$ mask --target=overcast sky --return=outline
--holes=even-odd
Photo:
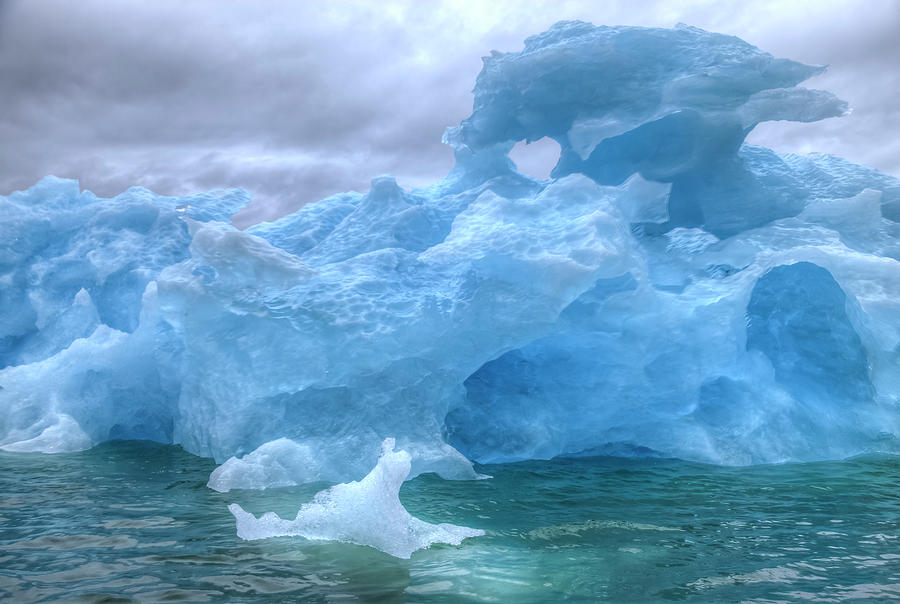
[[[852,115],[811,124],[770,123],[759,126],[749,140],[781,151],[834,153],[900,176],[900,0],[816,1],[526,1],[249,2],[0,0],[0,195],[30,186],[46,173],[80,179],[82,187],[109,197],[137,183],[164,194],[180,194],[225,187],[245,187],[255,201],[234,220],[240,226],[276,217],[330,194],[347,190],[367,191],[371,177],[392,172],[405,188],[433,183],[452,167],[452,153],[439,142],[445,128],[470,114],[474,81],[489,50],[519,51],[525,38],[564,18],[610,25],[672,26],[679,22],[739,36],[774,55],[832,67],[805,85],[829,90],[851,103]]]

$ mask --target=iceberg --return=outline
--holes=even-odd
[[[564,21],[527,40],[523,51],[487,56],[475,86],[473,114],[443,136],[456,155],[453,170],[433,186],[404,191],[391,176],[375,177],[368,192],[335,195],[274,221],[239,231],[227,221],[249,198],[240,190],[168,198],[137,187],[108,200],[80,190],[77,182],[50,177],[0,200],[0,447],[9,450],[64,452],[123,437],[173,443],[223,464],[209,478],[213,489],[262,488],[321,480],[348,484],[328,497],[367,493],[370,468],[409,462],[409,477],[431,471],[451,480],[480,478],[473,464],[572,455],[662,455],[719,464],[748,464],[840,458],[871,451],[898,452],[900,429],[900,180],[832,156],[781,154],[743,142],[758,123],[775,120],[812,121],[845,115],[848,106],[830,93],[797,86],[824,69],[774,57],[737,38],[692,28],[601,27]],[[548,137],[560,144],[560,158],[547,181],[520,174],[508,155],[517,142]],[[312,536],[338,533],[308,531],[315,506],[296,522],[236,515],[243,536],[288,530]],[[415,544],[454,537],[415,522]],[[390,436],[405,453],[402,462],[383,457],[380,444]]]
[[[272,511],[258,518],[245,511],[237,504],[230,504],[229,509],[235,517],[238,537],[247,540],[255,540],[281,536],[298,536],[313,540],[338,541],[370,546],[399,558],[410,558],[412,553],[437,543],[458,545],[466,538],[485,535],[484,531],[444,523],[436,525],[425,522],[410,515],[399,500],[399,489],[411,470],[410,455],[404,451],[394,451],[395,439],[387,438],[382,445],[382,453],[374,469],[359,482],[339,484],[317,494],[312,501],[301,508],[293,521],[282,519]]]

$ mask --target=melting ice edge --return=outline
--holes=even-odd
[[[759,122],[775,120],[812,121],[844,115],[848,106],[829,93],[796,86],[824,69],[775,58],[738,39],[693,28],[600,27],[565,21],[527,40],[523,52],[487,56],[475,87],[473,114],[443,137],[455,150],[456,167],[434,186],[404,192],[391,177],[375,178],[368,194],[338,194],[278,220],[238,231],[227,220],[249,200],[240,190],[170,198],[135,187],[112,199],[100,199],[69,180],[47,177],[30,189],[0,198],[0,448],[10,451],[74,452],[111,439],[147,439],[174,444],[222,463],[208,483],[219,491],[365,478],[324,491],[291,522],[267,514],[259,520],[232,505],[241,537],[293,534],[365,543],[402,557],[437,540],[454,543],[478,530],[424,523],[406,514],[396,495],[405,477],[431,471],[452,479],[477,478],[470,461],[500,462],[578,454],[661,455],[726,465],[843,458],[868,451],[900,451],[900,181],[833,156],[780,154],[742,142]],[[549,181],[520,174],[507,155],[518,140],[556,139],[562,153]],[[353,509],[366,500],[381,519],[362,527]]]

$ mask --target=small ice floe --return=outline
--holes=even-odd
[[[432,524],[411,516],[399,500],[399,491],[411,468],[411,457],[405,450],[394,451],[395,440],[387,437],[382,445],[382,453],[374,469],[360,481],[339,484],[318,493],[311,502],[302,506],[294,520],[283,519],[271,511],[258,518],[245,511],[237,504],[230,504],[229,509],[236,519],[238,537],[247,540],[254,540],[280,536],[299,536],[307,539],[340,541],[373,547],[396,557],[409,558],[413,552],[436,543],[459,545],[464,538],[484,535],[484,531],[445,523]]]

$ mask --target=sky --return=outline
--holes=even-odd
[[[331,194],[349,190],[367,191],[372,177],[390,172],[406,188],[433,184],[452,168],[452,152],[439,141],[445,128],[458,123],[471,113],[473,85],[485,54],[521,50],[524,39],[563,19],[581,19],[599,25],[673,26],[679,22],[738,36],[776,56],[831,67],[803,85],[829,90],[850,103],[852,114],[811,124],[768,123],[758,126],[748,140],[784,152],[827,152],[900,176],[900,1],[638,0],[345,1],[285,2],[0,0],[0,195],[26,188],[47,174],[79,179],[81,187],[109,197],[137,184],[169,196],[239,186],[251,191],[253,202],[232,219],[238,227],[271,220]],[[555,151],[551,145],[516,151],[524,170],[540,175]]]

